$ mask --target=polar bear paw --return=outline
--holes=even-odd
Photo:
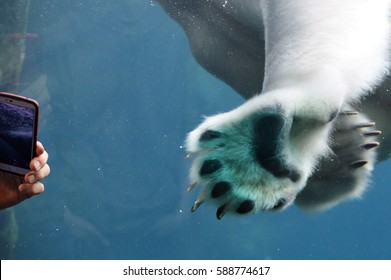
[[[203,186],[199,197],[195,202],[191,210],[195,211],[204,201],[215,203],[218,207],[216,215],[220,220],[224,214],[229,213],[244,214],[255,213],[261,210],[282,210],[293,203],[297,195],[304,187],[306,182],[319,158],[328,153],[328,138],[331,126],[329,120],[323,122],[316,119],[298,116],[291,103],[287,108],[283,102],[265,102],[262,97],[257,97],[232,111],[206,118],[202,124],[188,135],[186,146],[189,153],[187,157],[195,156],[190,173],[191,183],[187,191],[191,191],[198,183]],[[337,115],[333,114],[332,119]]]
[[[380,144],[377,138],[382,132],[376,129],[375,124],[363,114],[350,108],[345,108],[338,116],[334,124],[334,128],[332,134],[332,142],[330,146],[332,152],[329,156],[322,159],[307,182],[306,186],[296,199],[294,203],[302,209],[311,212],[324,210],[346,200],[360,198],[368,187],[372,171],[376,162],[376,149]]]

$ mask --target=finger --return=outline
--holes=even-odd
[[[41,182],[37,182],[33,184],[23,184],[19,185],[18,189],[22,196],[24,196],[27,198],[31,197],[32,196],[40,194],[44,192],[44,186]]]
[[[30,163],[30,168],[31,170],[36,171],[40,170],[43,166],[45,166],[48,160],[49,155],[48,154],[44,149],[43,153],[32,159]]]
[[[43,144],[41,142],[37,141],[36,146],[36,154],[38,155],[42,155],[40,154],[44,153],[45,150]]]
[[[43,167],[36,171],[32,171],[27,173],[25,176],[25,182],[32,184],[44,178],[50,174],[50,166],[46,164]]]

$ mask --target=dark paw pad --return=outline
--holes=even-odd
[[[201,167],[200,172],[199,171],[200,176],[205,176],[211,174],[215,172],[223,166],[219,160],[207,160],[205,161],[204,161]]]
[[[228,182],[224,182],[218,182],[214,187],[212,190],[211,195],[212,198],[217,198],[222,196],[231,190],[231,186]]]
[[[201,142],[208,141],[219,138],[221,137],[221,133],[217,131],[209,130],[205,131],[200,137],[200,140]]]
[[[237,213],[242,214],[246,214],[253,210],[255,206],[255,202],[251,200],[246,200],[242,202],[236,210]]]
[[[285,158],[283,150],[283,146],[288,138],[291,125],[282,113],[278,112],[271,112],[269,113],[263,113],[254,120],[254,130],[253,151],[255,159],[259,162],[261,166],[278,178],[288,178],[295,182],[297,182],[300,178],[300,173],[293,167],[287,164]]]

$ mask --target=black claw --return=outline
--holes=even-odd
[[[203,200],[197,199],[191,208],[191,212],[197,211],[195,210],[205,201]]]
[[[222,165],[220,161],[218,160],[205,160],[202,165],[199,174],[200,172],[200,176],[204,176],[213,173],[222,167]]]
[[[345,110],[341,112],[338,114],[348,116],[355,115],[359,114],[359,112],[352,110]]]
[[[246,200],[242,202],[236,210],[236,212],[240,214],[244,214],[248,213],[253,210],[255,206],[255,202],[252,200]]]
[[[376,131],[372,131],[363,133],[363,136],[368,137],[377,136],[381,134],[381,131],[377,130]]]
[[[366,123],[362,123],[355,126],[354,128],[358,129],[363,128],[373,127],[375,126],[375,122],[368,122]]]
[[[231,186],[228,182],[222,181],[217,183],[212,190],[211,195],[212,198],[217,198],[224,195],[225,194],[229,191],[230,191],[231,187]]]
[[[359,147],[366,149],[367,150],[380,146],[379,145],[381,144],[378,142],[372,142],[370,143],[364,144]]]
[[[226,204],[225,204],[221,206],[217,209],[216,214],[217,219],[219,220],[223,217],[225,213],[224,211],[226,207]]]
[[[357,169],[367,164],[369,162],[365,160],[358,160],[356,161],[355,161],[351,163],[350,164],[349,166],[355,169]]]
[[[272,209],[273,210],[279,210],[284,207],[285,203],[286,205],[286,200],[282,198],[283,199],[279,199]]]
[[[208,130],[203,133],[202,134],[200,137],[200,141],[208,141],[219,138],[221,137],[221,133],[217,131],[209,130]]]

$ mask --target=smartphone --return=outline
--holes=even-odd
[[[5,92],[0,92],[0,169],[9,172],[24,175],[30,170],[29,165],[32,158],[36,156],[36,146],[38,130],[39,107],[39,103],[33,99]]]

